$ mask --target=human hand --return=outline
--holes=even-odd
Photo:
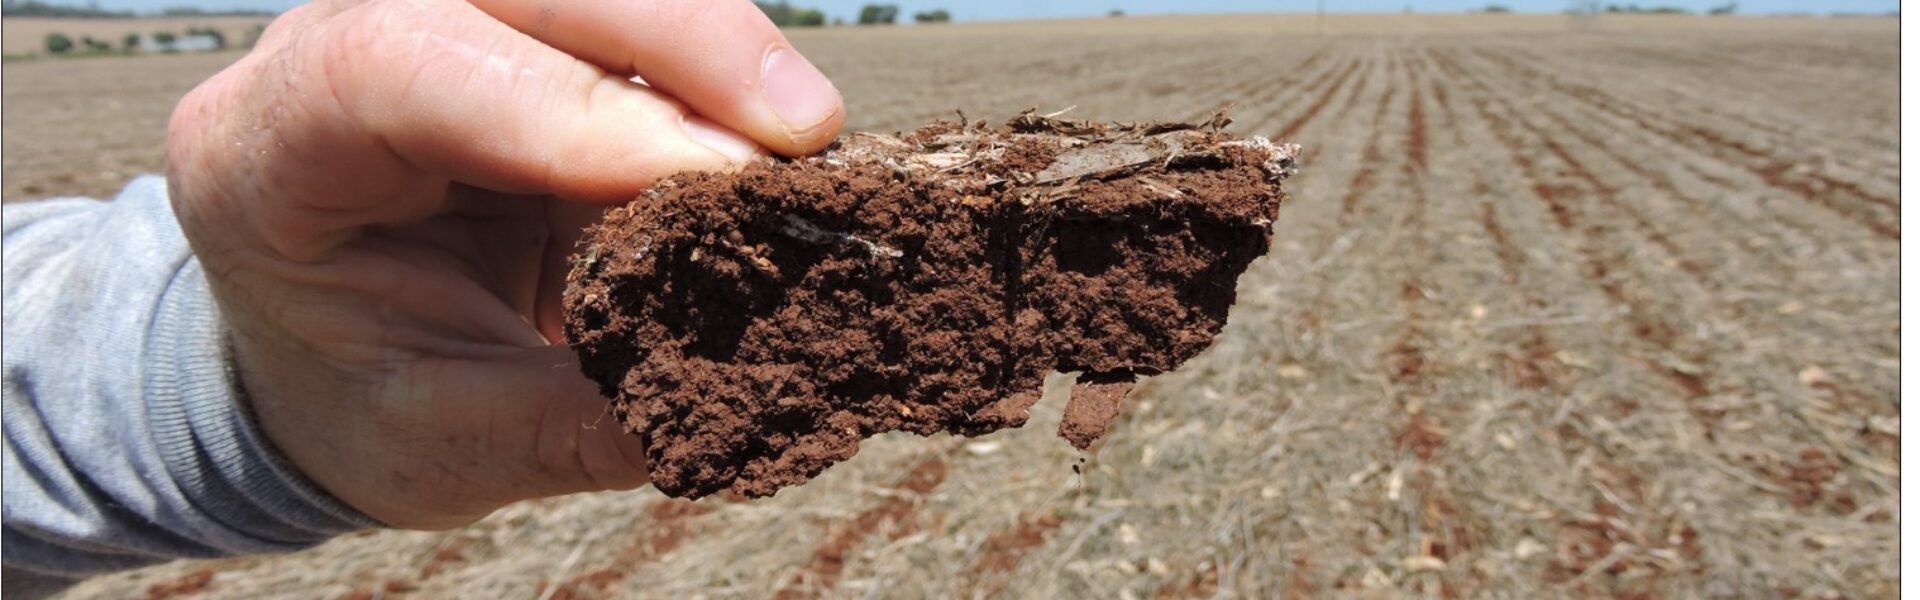
[[[341,500],[396,528],[458,527],[516,500],[582,491],[637,488],[648,480],[642,447],[609,414],[596,386],[582,376],[562,340],[559,296],[572,243],[607,203],[624,202],[664,175],[683,170],[725,168],[765,149],[788,156],[818,151],[836,135],[844,117],[838,93],[751,3],[741,0],[321,0],[280,16],[251,53],[183,98],[170,122],[167,171],[172,202],[230,327],[240,380],[262,430],[297,467]]]

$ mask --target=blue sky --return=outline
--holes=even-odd
[[[1103,15],[1115,7],[1132,14],[1160,14],[1180,12],[1301,12],[1314,10],[1315,0],[1215,0],[1196,7],[1194,2],[1170,0],[890,0],[902,7],[902,21],[914,12],[944,6],[959,20],[990,20]],[[1418,12],[1459,12],[1498,2],[1520,11],[1541,12],[1560,11],[1568,5],[1567,0],[1328,0],[1329,9],[1353,12],[1398,12],[1410,5]],[[1742,13],[1819,12],[1884,12],[1898,10],[1898,0],[1744,0],[1739,3]],[[123,9],[147,12],[170,6],[195,6],[212,9],[255,8],[282,10],[300,3],[289,0],[97,0],[102,8]],[[796,0],[793,4],[820,7],[833,16],[853,18],[861,5],[873,0]],[[1602,0],[1606,2],[1673,5],[1701,11],[1710,6],[1721,4],[1722,0]],[[58,3],[85,4],[80,0],[50,0]]]

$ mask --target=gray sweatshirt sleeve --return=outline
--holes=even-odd
[[[150,176],[133,181],[112,203],[67,198],[4,207],[4,536],[5,596],[56,589],[86,576],[177,559],[292,551],[376,523],[316,487],[276,453],[251,420],[233,375],[223,323],[206,280],[173,215],[164,180]]]

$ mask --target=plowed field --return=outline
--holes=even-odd
[[[174,591],[203,596],[636,597],[1317,597],[1325,595],[1477,597],[1889,597],[1897,588],[1899,383],[1897,22],[1879,19],[1603,19],[1577,32],[1564,17],[1333,17],[1319,36],[1312,16],[1171,18],[804,32],[794,38],[843,88],[854,128],[895,130],[961,109],[973,117],[1003,117],[1029,105],[1097,119],[1199,118],[1231,100],[1236,131],[1300,142],[1308,152],[1272,249],[1240,282],[1240,302],[1216,347],[1182,370],[1147,383],[1103,442],[1081,455],[1053,436],[1066,381],[1055,381],[1028,428],[975,439],[891,435],[869,442],[857,458],[766,502],[669,501],[650,491],[578,496],[517,505],[458,532],[361,534],[292,556],[176,564],[88,582],[74,596],[108,598]],[[195,63],[128,108],[102,102],[58,70],[149,68],[197,58],[9,64],[6,82],[6,195],[111,191],[74,139],[147,170],[157,168],[158,102],[218,65]],[[53,125],[36,120],[78,107],[93,112]]]

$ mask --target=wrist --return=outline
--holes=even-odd
[[[282,455],[253,415],[237,365],[230,330],[213,298],[200,264],[189,256],[181,265],[160,299],[145,354],[148,397],[145,401],[157,448],[176,484],[213,520],[268,547],[301,548],[352,530],[380,525],[320,488]]]

